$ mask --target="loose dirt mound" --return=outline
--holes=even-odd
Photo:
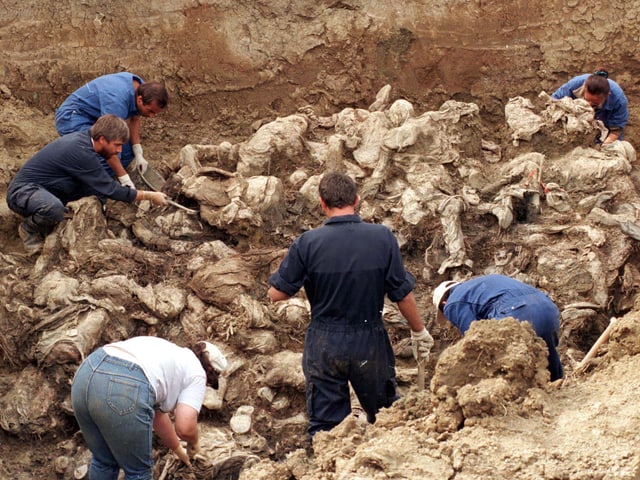
[[[628,350],[624,359],[611,362],[617,344],[612,340],[611,352],[602,358],[606,364],[585,377],[570,377],[553,385],[546,383],[545,348],[529,327],[512,320],[477,322],[460,342],[444,351],[436,366],[430,392],[411,389],[400,401],[381,413],[376,425],[372,426],[353,416],[330,432],[319,432],[313,442],[314,457],[308,458],[302,450],[294,452],[281,463],[261,462],[242,472],[240,479],[281,480],[293,478],[306,480],[343,478],[364,479],[404,478],[523,479],[558,478],[581,479],[636,479],[640,472],[635,446],[639,434],[635,431],[639,417],[633,395],[640,382],[635,370],[640,364],[639,349]],[[464,425],[439,434],[443,418],[461,419],[460,409],[465,415]],[[615,331],[615,339],[628,328],[639,328],[636,314],[625,317]]]

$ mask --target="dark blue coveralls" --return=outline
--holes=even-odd
[[[544,340],[548,348],[548,355],[549,369],[552,381],[563,377],[563,368],[556,347],[558,343],[558,332],[560,324],[560,313],[557,307],[546,294],[531,286],[507,276],[494,274],[476,277],[458,284],[451,289],[443,309],[444,316],[464,334],[469,328],[471,323],[476,320],[489,319],[500,319],[512,317],[520,321],[526,321],[530,323],[536,334]]]
[[[373,423],[380,408],[388,407],[398,398],[395,374],[395,359],[388,335],[382,321],[382,314],[385,293],[394,302],[400,301],[413,290],[415,278],[404,269],[399,247],[393,233],[385,226],[362,222],[358,215],[346,215],[329,218],[322,227],[304,233],[294,241],[280,267],[267,281],[278,290],[292,297],[303,285],[311,307],[311,322],[307,330],[303,358],[303,369],[306,380],[307,410],[310,424],[308,430],[311,437],[319,430],[329,430],[341,422],[351,411],[349,388],[350,381],[369,422]]]

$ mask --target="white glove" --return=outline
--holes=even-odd
[[[151,201],[155,205],[162,206],[167,204],[167,197],[164,193],[160,192],[150,191],[144,191],[143,198]]]
[[[179,459],[188,466],[191,466],[190,459],[188,454],[184,447],[180,444],[172,451],[174,451]]]
[[[132,148],[134,155],[135,166],[141,174],[145,173],[148,167],[148,163],[143,156],[143,150],[141,144],[133,144]]]
[[[127,173],[125,175],[118,177],[118,180],[122,186],[127,186],[135,189],[135,186],[130,177]]]
[[[413,355],[417,362],[424,361],[428,361],[430,354],[431,349],[434,344],[434,340],[426,329],[427,328],[423,328],[420,332],[411,331],[411,340]]]

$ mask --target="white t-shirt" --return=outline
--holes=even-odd
[[[199,412],[203,402],[206,388],[206,374],[200,362],[191,349],[180,347],[173,343],[158,337],[140,336],[103,346],[107,354],[133,362],[141,367],[155,391],[157,408],[164,412],[172,412],[178,403],[183,403],[192,407]]]

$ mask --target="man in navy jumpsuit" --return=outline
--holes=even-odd
[[[412,329],[412,341],[416,358],[427,358],[433,342],[420,317],[413,292],[415,278],[404,269],[399,247],[393,234],[387,227],[363,222],[355,212],[359,199],[354,181],[344,174],[326,173],[319,184],[321,206],[328,219],[322,227],[304,233],[294,241],[278,270],[269,279],[269,297],[273,302],[291,298],[303,285],[311,307],[311,321],[306,334],[303,360],[310,436],[321,430],[330,430],[351,413],[349,382],[353,388],[369,422],[373,423],[380,408],[388,407],[398,398],[394,354],[382,318],[385,294],[396,303]]]
[[[489,319],[498,320],[509,317],[529,322],[537,335],[544,340],[548,348],[548,366],[552,381],[563,378],[563,369],[557,350],[560,313],[557,307],[547,295],[531,286],[507,276],[494,274],[477,277],[460,283],[451,281],[442,283],[434,292],[434,304],[438,310],[442,314],[464,334],[474,320]]]

